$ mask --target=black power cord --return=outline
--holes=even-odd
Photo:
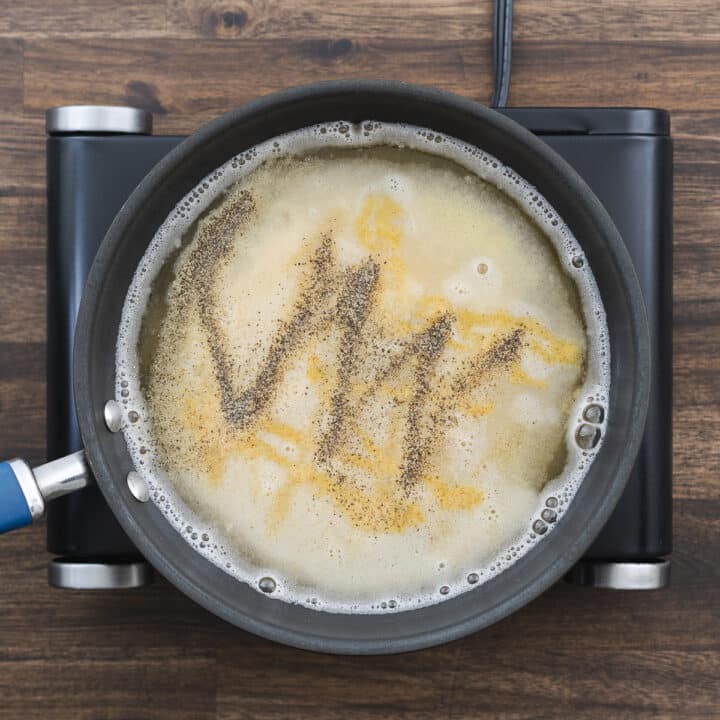
[[[507,103],[511,71],[512,31],[512,0],[494,0],[493,5],[493,63],[494,85],[493,92],[490,103],[491,107],[505,107]]]

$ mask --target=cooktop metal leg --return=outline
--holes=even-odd
[[[152,135],[152,114],[144,109],[124,106],[76,105],[52,108],[46,111],[46,132],[51,135],[59,134],[98,133]]]
[[[625,590],[648,590],[664,588],[670,583],[670,559],[659,559],[650,561],[636,562],[613,562],[584,560],[577,564],[564,578],[567,582],[579,585],[599,588]]]
[[[140,560],[124,562],[120,561],[103,562],[90,559],[86,561],[75,558],[61,558],[50,560],[48,566],[48,584],[58,588],[84,590],[103,589],[123,589],[140,587],[150,584],[153,578],[153,569],[147,562]]]

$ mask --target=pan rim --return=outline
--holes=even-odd
[[[74,354],[74,385],[77,414],[90,465],[105,497],[124,530],[156,569],[188,596],[213,613],[232,623],[261,636],[300,648],[325,652],[367,654],[410,651],[453,640],[492,624],[518,609],[556,582],[582,554],[606,522],[625,486],[641,442],[647,408],[650,372],[649,333],[638,282],[625,245],[607,212],[577,173],[540,139],[510,119],[473,101],[439,90],[407,83],[386,81],[329,81],[286,90],[258,99],[208,123],[169,153],[144,179],[118,213],[102,244],[91,269],[78,316]],[[460,113],[483,118],[553,167],[570,191],[580,196],[604,237],[629,296],[630,322],[634,328],[637,382],[634,388],[630,412],[634,431],[629,436],[608,494],[596,508],[593,520],[576,536],[566,552],[544,567],[513,596],[462,621],[452,621],[425,632],[380,639],[332,638],[297,631],[238,612],[187,576],[161,549],[151,542],[128,508],[128,500],[120,491],[120,473],[112,468],[101,451],[100,434],[103,426],[90,391],[89,362],[97,307],[107,279],[106,272],[116,253],[121,252],[124,229],[128,222],[151,197],[160,183],[180,166],[185,158],[236,124],[268,112],[279,105],[289,105],[337,94],[351,95],[365,93],[382,93],[394,96],[399,103],[407,93],[425,102],[443,105]],[[452,604],[451,600],[429,607],[436,608]]]

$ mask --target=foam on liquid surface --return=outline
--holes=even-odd
[[[370,124],[319,126],[268,143],[232,160],[186,198],[158,232],[138,270],[125,305],[118,349],[117,392],[129,415],[124,432],[137,467],[151,485],[154,501],[194,547],[228,572],[275,597],[333,611],[374,612],[431,604],[481,583],[511,563],[553,527],[588,468],[597,447],[582,454],[573,436],[587,398],[607,406],[607,337],[598,292],[575,239],[536,191],[492,158],[456,140],[414,127]],[[179,244],[181,237],[223,188],[228,194]],[[151,285],[169,256],[149,303]]]

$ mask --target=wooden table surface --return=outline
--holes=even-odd
[[[672,588],[646,593],[595,591],[560,584],[510,618],[474,636],[439,648],[396,657],[344,658],[316,655],[275,645],[225,625],[197,607],[164,581],[139,591],[73,593],[47,588],[43,524],[3,538],[0,555],[0,718],[432,718],[720,718],[720,12],[716,0],[587,3],[582,0],[520,0],[516,8],[511,105],[646,105],[670,109],[675,141],[674,461],[675,539]],[[154,112],[157,133],[189,133],[203,122],[264,92],[326,78],[384,77],[427,83],[485,101],[490,97],[490,0],[333,0],[168,0],[161,2],[102,0],[2,0],[0,17],[0,456],[21,455],[40,462],[45,454],[45,221],[44,110],[54,105],[78,103],[134,104]]]

